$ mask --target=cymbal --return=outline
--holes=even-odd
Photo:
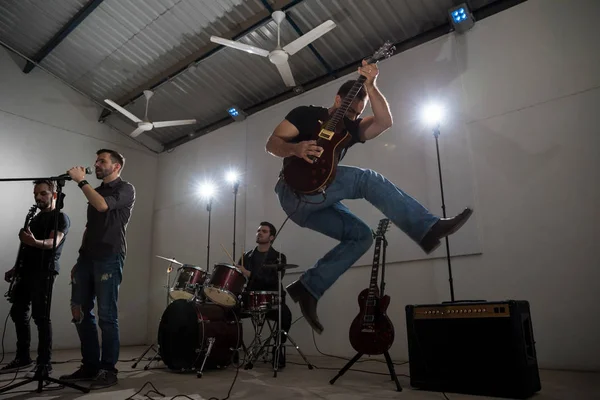
[[[264,267],[271,268],[290,269],[299,267],[299,265],[293,264],[265,264]]]
[[[162,256],[156,255],[156,257],[170,262],[179,265],[184,265],[184,264],[174,259],[167,258]]]

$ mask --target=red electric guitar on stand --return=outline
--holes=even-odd
[[[334,180],[341,152],[351,138],[343,123],[343,119],[350,106],[367,78],[361,75],[345,97],[339,109],[331,115],[330,119],[322,123],[320,127],[315,130],[310,140],[316,140],[316,145],[323,148],[323,152],[317,157],[313,157],[312,164],[301,158],[294,156],[285,158],[283,162],[283,177],[285,181],[295,192],[303,194],[315,194],[323,191]],[[390,42],[385,42],[385,44],[366,60],[369,65],[391,56],[395,48]]]
[[[350,343],[357,353],[330,382],[331,385],[342,375],[363,355],[384,355],[387,363],[391,378],[395,381],[398,391],[403,391],[397,378],[391,358],[388,352],[394,341],[394,327],[386,313],[391,298],[383,293],[385,286],[384,276],[385,264],[385,249],[388,245],[384,233],[389,229],[390,219],[380,219],[375,237],[375,249],[369,287],[363,290],[358,297],[358,301],[360,309],[359,313],[352,322],[349,332]],[[377,284],[381,257],[382,281],[381,292]]]

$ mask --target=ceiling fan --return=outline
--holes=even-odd
[[[143,132],[152,130],[154,128],[158,128],[183,125],[189,125],[198,123],[195,119],[152,122],[148,120],[148,105],[150,100],[154,93],[148,89],[143,92],[146,99],[146,104],[144,120],[142,120],[130,112],[113,101],[108,99],[103,100],[122,114],[130,119],[137,124],[137,128],[133,132],[129,133],[131,137],[137,137]]]
[[[332,20],[326,21],[320,25],[281,48],[280,39],[280,31],[281,23],[285,18],[285,13],[281,11],[276,11],[271,14],[273,19],[277,24],[277,46],[274,50],[270,51],[253,46],[215,36],[209,37],[212,42],[227,46],[253,54],[269,58],[270,62],[276,66],[285,84],[290,87],[296,86],[288,61],[289,56],[294,54],[312,42],[331,30],[337,26]]]

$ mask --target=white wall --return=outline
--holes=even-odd
[[[3,178],[48,176],[63,173],[73,165],[94,165],[97,149],[109,147],[120,151],[127,158],[122,177],[136,186],[137,198],[127,234],[128,250],[119,302],[121,340],[123,344],[144,344],[146,337],[145,329],[147,318],[147,299],[154,190],[154,181],[157,165],[157,156],[119,132],[97,122],[101,108],[38,68],[28,75],[22,73],[22,60],[2,48],[0,52],[0,155]],[[86,199],[74,183],[68,181],[63,191],[66,195],[64,212],[71,218],[71,227],[60,259],[61,271],[54,288],[51,318],[53,323],[55,348],[79,348],[79,341],[75,328],[71,323],[69,273],[76,260],[86,219]],[[2,226],[0,236],[1,272],[10,269],[14,262],[18,247],[17,234],[33,201],[33,187],[31,182],[3,182],[0,203]],[[4,343],[6,351],[14,351],[16,342],[13,323],[9,320]],[[3,299],[0,303],[0,318],[4,321],[11,305]],[[32,356],[35,357],[37,346],[36,328],[32,320]],[[91,174],[88,180],[94,185],[101,183]],[[5,293],[9,285],[2,280],[0,290]]]
[[[449,114],[440,139],[448,208],[452,215],[471,200],[476,215],[469,223],[482,255],[454,257],[453,268],[456,299],[522,299],[530,301],[540,367],[598,370],[600,325],[596,316],[600,313],[598,290],[600,258],[592,247],[599,232],[597,206],[600,202],[597,159],[600,93],[600,58],[596,44],[600,31],[594,16],[600,15],[600,3],[593,0],[530,1],[477,23],[465,36],[449,35],[398,55],[381,64],[380,87],[389,100],[395,119],[394,127],[380,139],[352,149],[346,163],[379,166],[382,150],[403,156],[402,168],[384,173],[435,211],[440,212],[433,138],[417,126],[418,106],[431,99],[447,105]],[[159,157],[158,194],[155,207],[153,252],[204,266],[207,213],[192,194],[195,182],[210,174],[217,176],[231,164],[246,169],[238,205],[238,232],[248,249],[253,243],[254,227],[264,218],[278,225],[285,219],[272,190],[281,163],[263,152],[265,140],[287,111],[300,104],[331,105],[332,95],[343,78],[189,143]],[[404,312],[406,304],[433,303],[449,300],[446,264],[444,258],[389,264],[386,272],[387,292],[391,297],[390,315],[397,332],[391,352],[395,359],[408,359]],[[349,325],[358,312],[357,295],[368,283],[371,268],[355,267],[342,276],[320,301],[318,313],[326,331],[316,339],[321,351],[346,356],[355,354],[347,339]],[[220,196],[213,212],[211,262],[228,261],[219,244],[231,249],[231,195]],[[301,248],[309,256],[324,237],[288,222],[276,247],[289,254]],[[156,337],[157,323],[164,308],[164,264],[153,259],[151,281],[150,341]],[[316,354],[310,329],[302,319],[292,328],[291,335],[307,354]],[[294,318],[301,315],[297,306],[291,306]],[[298,274],[288,273],[285,283],[297,278]],[[377,223],[374,213],[368,223]]]

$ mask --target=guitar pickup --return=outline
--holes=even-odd
[[[366,302],[366,306],[376,306],[376,300],[372,299],[374,300],[367,300]]]
[[[366,322],[374,322],[374,316],[372,315],[365,315],[363,321]]]
[[[334,134],[335,133],[326,129],[322,129],[319,134],[319,138],[322,138],[330,141]]]

